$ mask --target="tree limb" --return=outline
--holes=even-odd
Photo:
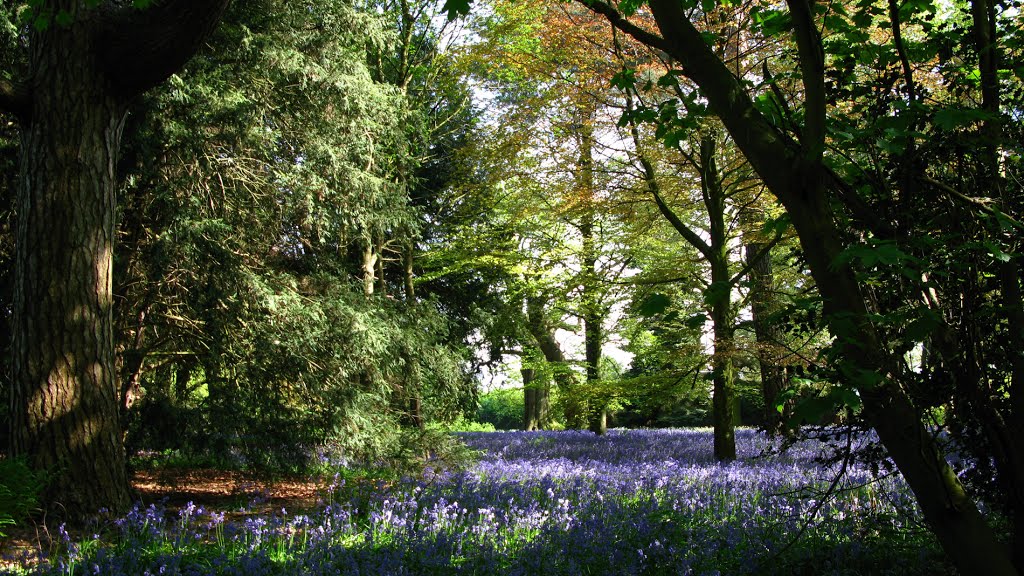
[[[663,38],[632,23],[620,12],[613,6],[600,0],[577,0],[586,7],[599,14],[604,15],[613,26],[636,39],[641,43],[664,52],[669,52],[666,42]]]
[[[181,68],[203,44],[218,24],[230,0],[164,0],[142,10],[131,7],[123,7],[109,14],[102,22],[97,35],[98,57],[112,83],[124,96],[132,97],[161,83]]]
[[[813,173],[819,169],[824,150],[826,109],[824,79],[824,54],[819,33],[815,24],[810,5],[807,0],[787,0],[794,25],[794,35],[800,56],[799,61],[804,89],[804,108],[805,124],[801,141],[804,158],[805,168]]]

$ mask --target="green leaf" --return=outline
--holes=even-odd
[[[641,315],[647,317],[651,317],[665,312],[671,304],[671,299],[665,294],[656,293],[647,297],[636,310]]]
[[[992,119],[992,115],[984,110],[960,108],[944,108],[935,112],[933,121],[936,126],[945,131],[950,131],[982,121]]]
[[[50,25],[51,21],[51,15],[48,13],[41,13],[33,20],[33,27],[38,31],[44,31],[48,29]]]
[[[709,319],[706,315],[702,313],[698,313],[690,316],[685,320],[684,324],[687,328],[694,329],[702,328]]]
[[[445,0],[443,8],[447,13],[448,20],[453,20],[462,15],[469,15],[471,0]]]
[[[762,226],[762,232],[775,236],[782,236],[791,227],[791,219],[788,213],[784,212],[777,217],[766,219]]]
[[[73,22],[73,16],[69,11],[65,10],[61,10],[57,12],[54,20],[58,26],[65,28],[69,27]]]
[[[1012,259],[1011,255],[1005,252],[993,242],[987,240],[982,242],[982,244],[989,253],[998,261],[1003,263],[1008,262]]]
[[[941,325],[942,321],[941,317],[934,311],[928,308],[919,308],[918,310],[920,315],[912,320],[906,327],[904,333],[904,339],[910,342],[922,342],[929,338],[934,331]]]
[[[732,286],[729,281],[719,281],[711,284],[703,291],[703,301],[708,306],[713,306],[717,303],[722,302],[729,298]]]
[[[825,415],[832,412],[836,409],[836,405],[833,399],[829,397],[814,397],[801,400],[797,404],[794,409],[793,416],[791,420],[791,424],[799,424],[804,422],[817,423],[821,421]]]
[[[636,83],[636,72],[634,69],[624,68],[614,75],[611,79],[611,85],[614,87],[624,91],[628,91],[634,87]]]
[[[637,10],[646,3],[646,0],[625,0],[619,3],[618,8],[626,17],[631,16],[636,13]]]
[[[792,26],[792,18],[788,11],[751,9],[751,15],[756,27],[760,29],[762,33],[769,37],[781,34],[788,31]]]

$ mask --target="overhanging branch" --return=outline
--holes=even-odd
[[[630,22],[620,11],[610,4],[599,0],[576,0],[592,11],[605,16],[614,27],[631,36],[643,44],[668,53],[666,44],[663,38]]]
[[[203,44],[218,24],[230,0],[165,0],[141,10],[125,6],[105,18],[98,32],[99,59],[112,83],[124,96],[134,96],[159,84],[179,70]]]

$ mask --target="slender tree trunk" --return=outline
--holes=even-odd
[[[601,311],[601,291],[598,285],[597,249],[594,231],[595,223],[595,205],[596,197],[593,154],[594,140],[592,110],[581,111],[581,119],[578,137],[580,146],[579,175],[580,195],[582,199],[582,213],[580,217],[579,228],[582,242],[581,265],[582,300],[581,304],[584,329],[586,376],[587,382],[591,387],[599,382],[603,335],[603,315]],[[602,436],[607,430],[607,404],[602,394],[591,394],[588,407],[588,430]]]
[[[35,87],[31,120],[23,127],[14,296],[13,393],[13,452],[31,457],[34,467],[52,473],[47,500],[75,516],[92,515],[101,504],[123,509],[130,502],[120,424],[112,326],[112,256],[115,237],[115,162],[126,104],[107,92],[101,72],[80,54],[89,52],[86,26],[63,27],[53,26],[39,33],[32,53]]]
[[[988,416],[983,423],[988,427],[996,427],[994,443],[1002,448],[997,454],[1001,483],[1005,488],[1014,525],[1013,552],[1014,563],[1020,569],[1024,569],[1024,455],[1020,447],[1024,446],[1024,299],[1022,295],[1019,259],[1011,259],[997,263],[1003,309],[1008,322],[1007,333],[1009,344],[1007,348],[1010,354],[1009,418]],[[992,197],[999,198],[1003,213],[1013,213],[1017,206],[1000,174],[999,155],[1004,136],[1000,116],[1001,100],[998,73],[1000,57],[994,4],[989,0],[971,0],[971,8],[974,40],[979,57],[978,61],[981,80],[982,106],[991,115],[981,124],[985,142],[980,151],[982,180]],[[990,399],[984,399],[983,403],[990,413],[997,412]],[[1019,244],[1009,251],[1014,254],[1019,248]]]
[[[414,271],[414,257],[415,243],[410,240],[406,245],[402,253],[404,274],[403,273],[404,283],[405,297],[408,302],[415,302]]]
[[[726,218],[726,195],[720,179],[715,158],[717,147],[713,137],[705,136],[700,141],[700,163],[702,192],[709,219],[710,250],[707,255],[711,270],[711,282],[706,299],[709,303],[714,335],[714,352],[712,360],[713,402],[714,456],[722,462],[736,459],[735,424],[737,416],[735,392],[736,371],[734,365],[735,351],[731,278],[729,272],[729,251]]]
[[[521,372],[524,390],[524,422],[523,427],[525,431],[531,431],[539,429],[540,425],[538,415],[538,391],[535,385],[535,370],[530,368],[522,368]]]
[[[376,283],[375,281],[376,267],[378,257],[375,253],[373,243],[367,240],[363,248],[362,261],[363,289],[364,295],[368,297],[374,294]]]
[[[751,318],[756,340],[756,354],[758,359],[764,408],[763,417],[765,431],[770,437],[783,432],[783,424],[790,410],[784,404],[782,412],[777,409],[779,398],[786,385],[785,369],[779,362],[777,350],[781,341],[781,332],[774,322],[768,320],[778,309],[771,251],[768,245],[756,240],[756,233],[748,233],[750,237],[745,246],[745,256],[746,264],[749,268],[748,278],[750,283]],[[749,226],[755,226],[758,219],[747,209],[742,216]]]
[[[387,284],[384,275],[384,241],[382,237],[378,237],[376,242],[375,249],[376,258],[375,265],[376,292],[382,295],[387,295]]]

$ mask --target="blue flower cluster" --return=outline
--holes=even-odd
[[[422,477],[360,489],[356,500],[342,497],[355,492],[336,485],[329,503],[313,513],[302,515],[244,516],[235,522],[191,504],[171,515],[155,506],[134,509],[103,535],[86,542],[67,543],[62,554],[34,570],[40,574],[239,574],[410,575],[443,574],[518,575],[898,574],[932,574],[942,570],[938,549],[925,531],[909,490],[898,475],[876,478],[858,465],[826,466],[819,462],[822,445],[808,440],[780,453],[774,442],[752,430],[738,431],[739,460],[726,464],[713,461],[709,430],[615,431],[601,437],[581,432],[462,433],[465,444],[482,452],[482,459],[468,471],[438,471]]]

